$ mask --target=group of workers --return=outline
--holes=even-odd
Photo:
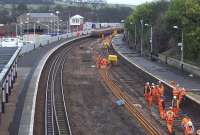
[[[97,63],[96,62],[97,66],[97,67],[102,69],[107,67],[109,65],[116,65],[118,60],[117,54],[116,56],[113,52],[112,52],[110,48],[111,48],[111,41],[113,36],[116,35],[117,32],[115,31],[113,31],[113,34],[109,36],[105,37],[102,33],[101,37],[102,35],[102,48],[101,46],[102,50],[101,55],[98,55],[97,57],[97,61],[96,59]]]
[[[166,122],[169,135],[174,133],[173,129],[175,119],[180,117],[180,105],[183,101],[186,94],[186,90],[183,88],[179,87],[179,85],[175,84],[173,84],[173,96],[172,103],[168,110],[165,109],[165,100],[164,98],[165,90],[163,82],[159,81],[157,85],[153,84],[155,83],[150,84],[149,82],[145,83],[144,88],[144,96],[148,106],[148,108],[151,112],[151,107],[154,103],[157,106],[160,114],[160,118],[167,121]],[[184,135],[193,135],[194,133],[194,127],[192,121],[189,117],[185,116],[182,119],[182,120],[181,124],[184,130]]]

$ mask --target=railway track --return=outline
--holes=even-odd
[[[102,78],[114,95],[119,99],[123,100],[125,103],[125,108],[130,112],[132,116],[138,120],[138,121],[150,135],[161,135],[161,133],[159,129],[156,129],[154,125],[148,120],[144,117],[134,104],[131,100],[128,94],[124,93],[118,85],[118,84],[113,81],[110,76],[107,69],[103,70],[100,70],[100,75],[101,73]]]
[[[131,97],[138,100],[137,101],[142,107],[143,105],[143,109],[148,112],[145,100],[144,101],[143,91],[144,83],[147,82],[151,82],[156,83],[155,80],[153,80],[147,76],[145,76],[144,72],[143,74],[131,65],[128,63],[122,58],[121,60],[120,58],[120,62],[118,67],[114,67],[109,70],[110,77],[111,75],[114,82],[119,86],[123,88],[124,92],[128,94]],[[175,134],[183,134],[183,130],[181,126],[181,122],[182,118],[185,114],[191,118],[192,118],[194,126],[197,128],[200,126],[200,120],[197,114],[198,114],[197,111],[196,111],[186,104],[187,105],[184,104],[182,105],[180,115],[181,113],[181,117],[177,119],[175,119],[174,127],[175,131]],[[158,110],[156,105],[153,105],[151,115],[152,119],[153,117],[157,123],[167,132],[166,126],[166,122],[165,121],[160,119]],[[171,90],[170,92],[166,86],[165,99],[165,106],[167,110],[171,105],[172,96]]]
[[[73,48],[72,46],[68,46],[54,58],[50,66],[50,69],[48,75],[46,87],[46,92],[45,111],[45,135],[72,135],[66,106],[64,93],[63,90],[63,73],[63,69],[66,58],[67,53]]]

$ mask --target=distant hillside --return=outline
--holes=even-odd
[[[62,0],[0,0],[1,3],[8,4],[12,3],[17,4],[19,4],[23,2],[23,3],[28,4],[33,4],[48,3],[53,3],[60,2],[64,3],[62,2],[67,3],[106,3],[106,0],[84,0],[84,2],[81,0],[66,0],[65,2]]]

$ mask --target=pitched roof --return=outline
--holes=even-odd
[[[74,18],[83,19],[84,17],[79,15],[75,15],[70,18]]]
[[[29,13],[31,17],[56,17],[56,15],[52,13]],[[26,14],[27,16],[27,13]]]

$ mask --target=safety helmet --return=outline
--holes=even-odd
[[[193,126],[193,125],[191,121],[189,121],[188,124],[188,126]]]
[[[163,81],[159,80],[159,84],[163,83],[161,82]]]
[[[173,107],[169,107],[170,111],[172,108]]]
[[[177,88],[178,87],[181,85],[177,84]]]
[[[146,85],[149,85],[151,83],[147,82],[146,81]]]
[[[173,99],[176,99],[178,97],[174,96],[173,95]]]
[[[152,83],[152,87],[153,86],[156,84]]]

